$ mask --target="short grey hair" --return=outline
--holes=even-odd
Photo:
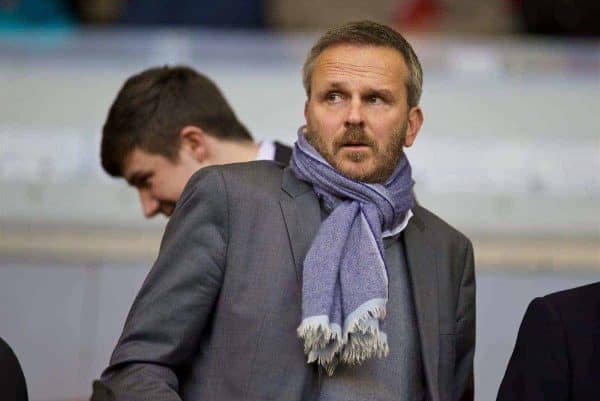
[[[409,107],[418,106],[422,91],[423,74],[421,65],[415,52],[406,39],[399,33],[388,26],[370,21],[358,21],[349,23],[330,29],[317,41],[308,54],[303,66],[303,83],[306,93],[309,98],[311,93],[311,82],[315,61],[320,54],[327,49],[334,46],[346,44],[364,46],[378,46],[396,49],[402,56],[409,70],[409,76],[406,83],[408,102]]]

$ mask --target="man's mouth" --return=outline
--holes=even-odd
[[[357,150],[360,150],[365,149],[370,147],[370,145],[366,143],[358,142],[347,142],[349,143],[344,143],[342,146],[342,148]]]
[[[342,135],[342,137],[338,139],[334,145],[336,152],[338,151],[345,150],[351,152],[365,152],[370,149],[374,149],[374,143],[370,139],[363,131],[356,129],[350,129]]]

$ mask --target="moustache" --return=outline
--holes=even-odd
[[[377,151],[377,145],[374,140],[367,135],[362,128],[358,127],[351,127],[346,130],[342,135],[333,142],[334,153],[338,151],[344,146],[353,145],[361,145],[370,147]]]

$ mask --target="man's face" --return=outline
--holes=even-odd
[[[139,194],[142,210],[146,218],[150,218],[160,213],[167,217],[171,215],[187,181],[201,166],[198,162],[185,153],[180,151],[179,159],[174,162],[161,155],[147,152],[137,147],[129,155],[124,162],[123,175],[130,185],[136,188]]]
[[[394,170],[402,156],[402,147],[412,145],[416,132],[411,125],[405,84],[409,71],[402,57],[395,49],[372,46],[339,45],[324,50],[315,61],[311,83],[311,95],[305,104],[306,138],[333,167],[349,178],[360,181],[374,183],[384,182]]]

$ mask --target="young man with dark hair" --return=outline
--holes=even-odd
[[[132,307],[122,335],[101,381],[120,400],[168,400],[395,401],[473,401],[473,358],[475,342],[475,283],[472,245],[466,237],[414,202],[411,166],[402,148],[412,146],[424,119],[418,103],[422,79],[417,57],[402,36],[388,27],[365,20],[330,30],[318,41],[305,63],[306,125],[300,128],[289,167],[260,162],[211,167],[192,176],[167,226],[159,256]]]
[[[119,92],[109,111],[103,130],[101,149],[102,166],[109,175],[123,178],[138,191],[143,212],[146,217],[152,217],[159,213],[170,216],[189,178],[199,169],[206,166],[263,159],[273,160],[287,165],[291,156],[291,148],[276,142],[263,141],[259,144],[254,142],[249,132],[238,119],[218,87],[207,77],[186,66],[151,68],[129,78]]]

